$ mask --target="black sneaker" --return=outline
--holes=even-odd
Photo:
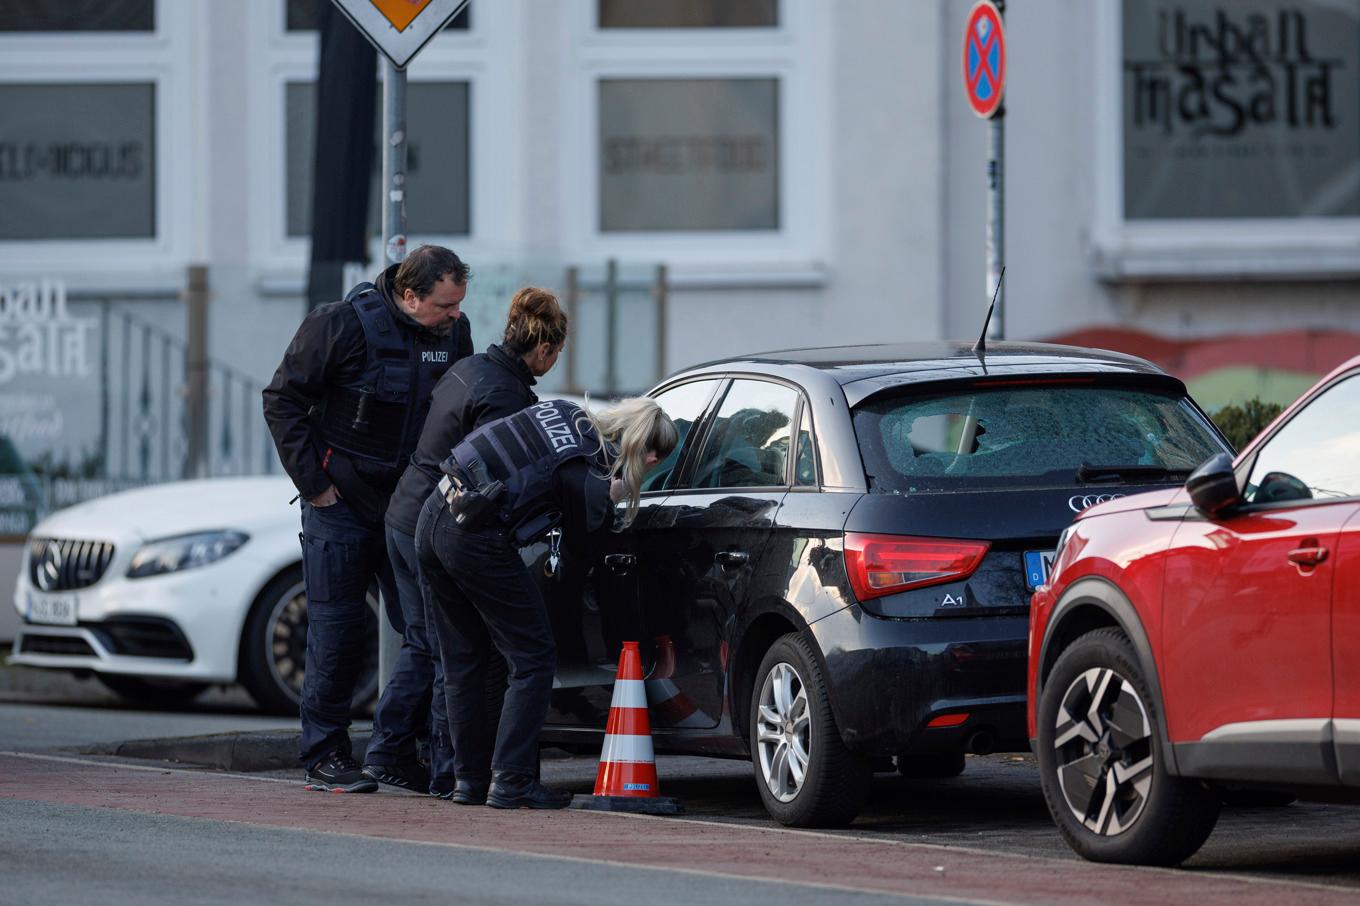
[[[548,788],[539,783],[532,775],[506,772],[495,772],[485,803],[492,807],[504,809],[523,808],[546,809],[559,809],[567,807],[572,799],[572,794]]]
[[[363,775],[380,783],[422,793],[429,789],[430,781],[428,768],[419,761],[413,760],[389,764],[365,763],[362,768]]]
[[[311,791],[323,791],[339,793],[370,793],[378,791],[378,783],[364,775],[358,762],[349,755],[338,752],[333,752],[306,772],[305,789]]]

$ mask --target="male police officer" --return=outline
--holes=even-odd
[[[321,306],[308,315],[293,338],[270,385],[263,391],[264,413],[282,461],[302,497],[303,559],[309,622],[301,708],[302,738],[300,758],[307,769],[307,789],[371,793],[378,788],[352,757],[348,732],[352,696],[365,664],[367,648],[367,589],[376,578],[394,627],[404,630],[384,541],[383,517],[392,491],[419,438],[434,385],[455,360],[473,351],[467,320],[459,317],[469,270],[454,252],[438,246],[422,246],[370,283],[359,284],[342,301]]]

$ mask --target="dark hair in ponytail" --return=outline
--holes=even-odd
[[[525,287],[518,291],[511,301],[503,341],[506,351],[515,356],[523,356],[545,342],[556,348],[564,343],[567,335],[568,320],[555,295],[544,289],[533,287]]]

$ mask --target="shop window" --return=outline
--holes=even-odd
[[[156,237],[155,85],[149,83],[47,84],[0,84],[0,212],[0,240],[57,240]]]
[[[0,4],[0,32],[151,32],[155,30],[155,0],[34,0],[7,0]]]
[[[599,80],[600,231],[663,231],[774,230],[780,227],[779,166],[779,80],[774,78],[654,78]]]
[[[1122,0],[1123,210],[1126,221],[1234,218],[1360,217],[1360,79],[1360,6],[1328,0],[1296,0],[1284,5],[1266,0]]]
[[[598,0],[598,22],[600,28],[769,28],[778,26],[778,0]]]
[[[285,27],[288,32],[315,31],[318,27],[318,4],[323,3],[330,4],[333,0],[286,0],[285,15]],[[469,4],[445,26],[445,30],[468,30],[470,26],[470,13],[471,5]]]
[[[406,201],[408,233],[423,235],[466,235],[470,233],[469,160],[469,83],[465,81],[410,82],[407,91],[408,156]],[[314,162],[316,89],[312,82],[291,82],[286,85],[286,226],[289,237],[310,235],[312,176]],[[374,170],[369,195],[369,230],[375,237],[381,233],[381,153],[374,152]],[[380,134],[381,105],[379,101],[373,139],[381,149]],[[317,191],[327,191],[327,187],[318,186]]]

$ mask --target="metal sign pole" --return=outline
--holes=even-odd
[[[995,307],[988,329],[988,339],[1004,339],[1005,289],[999,286],[1000,276],[1005,263],[1004,256],[1004,107],[990,120],[990,159],[988,165],[988,212],[986,228],[986,301],[989,306],[995,298]]]
[[[407,76],[405,70],[396,66],[389,60],[384,60],[383,97],[383,213],[382,217],[383,233],[384,267],[402,262],[406,255],[405,188],[407,156],[407,147],[405,129]],[[380,695],[392,674],[400,649],[402,639],[388,619],[383,605],[379,619],[379,649],[378,688]]]
[[[987,339],[1003,339],[1005,334],[1004,291],[1000,286],[1004,265],[1004,95],[1006,76],[1006,45],[1004,23],[1005,0],[976,0],[966,20],[962,49],[962,71],[967,102],[976,116],[989,120],[990,151],[987,169],[987,210],[985,236],[986,300],[988,315],[980,345]]]
[[[406,178],[407,148],[405,129],[407,76],[405,70],[388,61],[384,61],[383,98],[383,189],[384,193],[383,216],[383,236],[385,263],[389,265],[403,261],[406,255],[404,187]]]
[[[990,339],[1003,339],[1005,335],[1005,289],[999,285],[1005,263],[1004,250],[1004,135],[1005,105],[1003,99],[990,120],[990,157],[988,169],[988,216],[986,232],[987,283],[985,297],[989,306],[995,299],[995,309],[987,331]],[[993,0],[997,12],[1004,24],[1005,0]]]

